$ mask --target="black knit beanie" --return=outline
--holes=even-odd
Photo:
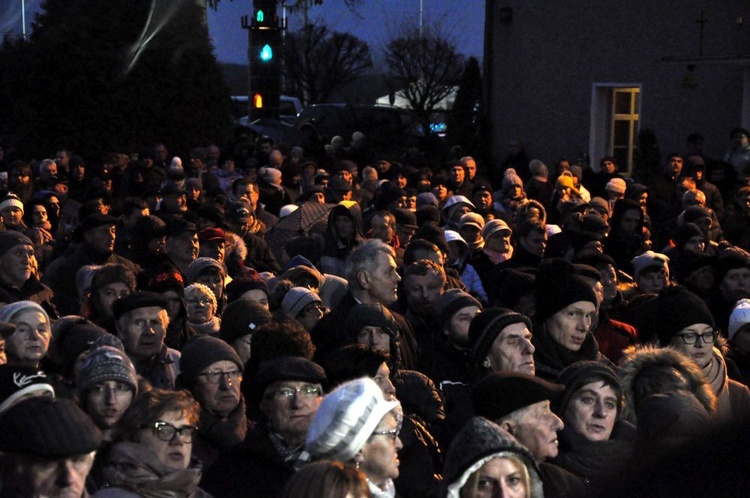
[[[515,323],[524,323],[530,331],[532,327],[530,319],[524,315],[505,308],[494,307],[487,309],[475,316],[470,325],[469,332],[469,341],[472,348],[472,354],[477,365],[481,365],[484,359],[487,355],[494,341],[504,328]]]
[[[535,285],[535,275],[512,268],[508,268],[501,271],[498,280],[497,303],[510,308],[514,308],[520,299],[525,295],[534,291]]]
[[[391,312],[381,304],[371,303],[373,304],[361,303],[353,307],[347,316],[345,328],[347,337],[356,342],[356,335],[366,326],[380,327],[381,329],[392,337],[398,337],[399,333],[399,327]]]
[[[258,302],[241,299],[229,304],[223,312],[219,334],[219,338],[230,344],[236,340],[249,334],[251,334],[263,325],[272,321],[272,316],[269,311]]]
[[[438,321],[441,331],[449,322],[455,313],[464,308],[472,306],[477,306],[481,312],[482,306],[478,300],[469,294],[458,289],[449,289],[442,294],[436,301],[434,307],[438,317]]]
[[[535,318],[541,323],[568,306],[577,302],[586,301],[598,305],[597,298],[592,286],[578,275],[577,271],[571,263],[561,259],[552,259],[542,263],[536,278],[536,313]]]
[[[720,284],[728,272],[735,269],[746,268],[750,268],[750,254],[746,251],[738,247],[733,246],[723,250],[717,257],[716,266],[716,276],[715,283]]]
[[[236,364],[240,371],[244,371],[244,366],[240,358],[232,347],[221,339],[205,335],[197,337],[189,342],[183,347],[179,365],[181,379],[185,388],[191,390],[195,384],[197,378],[201,371],[213,364],[220,361],[230,361]]]
[[[695,324],[702,323],[714,326],[714,318],[703,300],[682,286],[668,286],[659,293],[657,305],[657,332],[660,345],[667,346],[675,335],[685,328]]]

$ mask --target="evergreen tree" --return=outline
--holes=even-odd
[[[228,139],[230,106],[229,91],[224,83],[208,37],[207,29],[201,22],[203,13],[193,0],[176,0],[154,4],[149,0],[46,0],[42,14],[37,18],[29,41],[7,41],[0,50],[0,91],[10,104],[2,130],[27,156],[53,153],[57,147],[65,146],[85,156],[97,158],[108,152],[134,148],[157,141],[167,143],[172,151],[183,153],[193,147]],[[162,11],[153,6],[167,5]]]

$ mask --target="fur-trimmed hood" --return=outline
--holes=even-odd
[[[239,235],[225,230],[225,237],[226,241],[225,250],[225,265],[227,269],[227,273],[234,278],[237,274],[237,270],[243,266],[244,262],[247,257],[248,251],[247,247],[243,239]]]
[[[717,406],[717,398],[708,382],[705,378],[700,367],[687,357],[675,349],[669,347],[659,348],[652,346],[644,346],[639,348],[631,348],[626,351],[625,359],[620,366],[620,377],[625,399],[625,405],[623,411],[623,417],[630,422],[636,423],[636,412],[634,387],[639,376],[651,368],[659,366],[672,367],[681,373],[687,381],[689,389],[709,414],[714,414]]]

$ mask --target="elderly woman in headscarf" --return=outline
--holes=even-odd
[[[186,277],[186,284],[199,283],[205,285],[211,289],[217,302],[217,308],[216,315],[220,317],[227,303],[227,298],[225,290],[226,274],[224,267],[215,259],[208,257],[199,257],[190,264],[188,268],[188,273]]]
[[[386,401],[380,387],[370,377],[363,377],[343,384],[324,397],[314,417],[307,434],[304,451],[300,457],[300,465],[312,460],[333,460],[351,464],[364,473],[372,496],[376,498],[395,498],[395,489],[393,480],[399,476],[399,461],[398,452],[403,446],[399,436],[401,428],[402,415],[398,401]]]
[[[623,405],[624,395],[619,379],[613,369],[601,363],[593,361],[583,361],[572,364],[564,370],[557,379],[557,383],[564,385],[566,390],[553,406],[553,410],[565,423],[564,429],[558,433],[559,443],[559,453],[553,462],[587,481],[602,481],[624,467],[632,456],[632,441],[635,437],[635,427],[620,418]]]
[[[11,365],[25,366],[33,368],[39,368],[41,362],[47,353],[49,347],[51,335],[51,320],[46,311],[37,303],[30,301],[19,301],[8,305],[0,310],[0,322],[7,323],[15,326],[14,331],[7,331],[4,336],[7,359],[7,363]]]
[[[221,319],[215,315],[218,307],[216,298],[211,290],[208,286],[198,283],[193,283],[185,288],[184,293],[184,298],[187,309],[187,325],[196,333],[200,335],[209,335],[218,336],[221,324]]]
[[[410,413],[410,404],[413,400],[405,399],[403,425],[400,435],[404,448],[399,452],[401,477],[394,480],[398,494],[405,496],[426,496],[431,495],[438,483],[442,464],[441,450],[434,436],[420,418]],[[324,365],[330,384],[334,386],[365,376],[372,378],[381,389],[386,400],[396,400],[396,389],[391,379],[391,372],[388,366],[388,356],[380,351],[358,344],[344,347],[329,354]]]
[[[477,498],[501,496],[505,498],[540,498],[544,497],[543,486],[538,467],[529,451],[511,435],[497,425],[482,417],[474,417],[457,435],[447,454],[443,476],[444,480],[441,491],[437,496],[441,498]]]

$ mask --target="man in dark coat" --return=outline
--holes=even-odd
[[[79,302],[75,276],[78,269],[86,265],[102,265],[110,263],[116,263],[124,265],[136,274],[140,273],[140,267],[129,260],[118,255],[113,252],[116,238],[115,227],[118,219],[108,215],[96,213],[86,217],[75,232],[81,243],[75,245],[71,253],[62,256],[52,262],[43,275],[42,283],[48,286],[54,293],[53,301],[60,315],[79,314]]]
[[[309,426],[322,400],[322,386],[326,381],[325,371],[318,365],[300,357],[281,357],[263,364],[254,380],[250,403],[259,406],[261,419],[256,428],[246,436],[245,442],[219,457],[205,472],[200,486],[215,497],[272,498],[278,495],[288,479],[295,473],[294,465],[302,451]]]
[[[332,351],[346,344],[346,319],[353,307],[359,303],[371,303],[389,306],[396,302],[398,283],[401,279],[397,272],[393,248],[379,240],[369,239],[353,250],[346,262],[346,276],[349,286],[347,293],[342,297],[338,305],[318,322],[311,332],[311,337],[316,347],[316,358],[323,358]],[[399,325],[399,340],[402,368],[415,369],[417,355],[417,346],[410,325],[399,313],[392,312],[394,318]]]

